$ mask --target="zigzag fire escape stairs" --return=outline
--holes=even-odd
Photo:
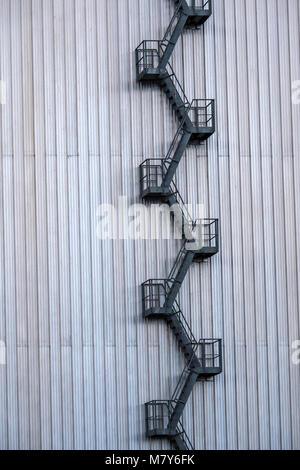
[[[141,198],[151,200],[160,200],[169,204],[172,208],[176,206],[175,219],[183,233],[183,244],[175,262],[174,266],[167,279],[150,279],[142,285],[143,310],[144,318],[165,319],[174,333],[186,359],[186,365],[171,399],[146,403],[146,428],[148,437],[168,437],[178,450],[193,450],[193,446],[183,427],[181,419],[186,404],[197,381],[212,378],[222,372],[222,343],[220,339],[204,339],[196,340],[184,316],[176,299],[192,262],[200,262],[218,253],[219,249],[218,220],[212,219],[193,220],[189,214],[174,182],[175,173],[187,147],[191,143],[198,144],[209,138],[215,131],[215,107],[214,100],[196,99],[189,101],[169,62],[177,42],[185,27],[196,27],[204,23],[212,13],[212,0],[175,0],[176,10],[163,39],[159,41],[143,41],[136,50],[137,80],[142,81],[154,81],[165,91],[180,121],[180,125],[166,156],[161,159],[146,159],[140,167]]]

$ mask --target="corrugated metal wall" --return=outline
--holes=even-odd
[[[139,201],[138,166],[144,158],[164,156],[178,125],[165,96],[154,86],[139,86],[135,80],[134,49],[141,40],[162,38],[175,6],[173,0],[0,0],[0,79],[6,81],[6,104],[1,106],[0,215],[0,295],[0,340],[6,342],[7,364],[0,367],[0,449],[81,449],[127,449],[168,448],[169,444],[145,439],[143,402],[170,397],[183,366],[183,358],[174,339],[164,322],[146,322],[142,319],[139,284],[148,278],[166,276],[178,250],[178,243],[161,241],[101,241],[96,237],[97,207],[100,203],[117,204],[119,196],[127,196],[129,204]],[[300,105],[291,104],[291,82],[300,79],[300,0],[214,0],[214,15],[200,31],[186,31],[173,56],[174,67],[189,97],[217,98],[217,133],[203,146],[189,149],[177,175],[179,188],[188,202],[205,203],[207,215],[221,218],[221,253],[205,265],[194,265],[181,292],[181,305],[197,337],[224,337],[225,372],[212,383],[196,385],[185,414],[185,427],[199,449],[300,449],[300,368],[291,363],[291,343],[299,338],[300,188]]]

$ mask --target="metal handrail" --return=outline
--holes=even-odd
[[[172,31],[173,25],[175,21],[178,17],[180,11],[184,0],[181,0],[175,11],[175,12],[168,27],[164,36],[161,42],[166,48],[165,43],[169,44],[170,40],[168,37],[169,36],[171,37],[173,32]]]
[[[202,367],[206,368],[210,366],[206,365],[210,361],[212,361],[214,367],[221,367],[222,355],[222,339],[202,339],[195,343],[194,348],[195,354]],[[212,347],[212,354],[206,352],[207,345],[208,346]],[[200,348],[203,354],[201,356],[197,355],[197,349]],[[217,345],[218,350],[216,352],[215,347]],[[218,359],[218,365],[215,364]]]
[[[210,7],[211,0],[207,0],[206,2],[202,4],[202,9],[205,9],[206,5],[209,5]]]
[[[149,64],[145,63],[145,54],[147,53],[146,58],[152,57],[152,67],[150,68],[157,68],[155,67],[154,66],[154,59],[156,56],[159,60],[161,58],[159,54],[160,51],[164,52],[163,51],[161,47],[161,41],[159,40],[144,40],[137,46],[136,51],[136,66],[138,71],[146,67],[144,66]],[[141,57],[139,57],[140,52],[141,53],[142,53]],[[153,47],[154,44],[157,47]],[[149,55],[149,52],[151,52],[151,55]],[[158,64],[156,65],[159,65],[159,61],[158,59]]]
[[[202,4],[198,6],[194,5],[190,5],[190,0],[185,0],[188,6],[188,7],[192,8],[196,10],[209,10],[210,8],[211,0],[206,0],[208,1],[202,0],[198,0],[201,4],[202,1]],[[197,0],[193,0],[191,1],[196,2]]]
[[[177,425],[176,430],[185,444],[188,451],[189,450],[194,450],[194,446],[188,436],[183,426],[182,420],[179,420]]]
[[[191,108],[191,104],[190,103],[186,110],[186,114],[184,118],[182,120],[178,129],[177,130],[169,149],[164,159],[165,162],[169,162],[171,159],[172,161],[171,156],[178,141],[178,138],[181,134],[182,136],[184,126],[186,122],[189,112]]]
[[[179,205],[182,212],[183,218],[187,219],[186,220],[186,225],[189,226],[195,227],[195,222],[190,214],[180,193],[173,179],[170,185],[170,187],[172,193],[175,197],[178,204]]]
[[[142,300],[144,304],[149,301],[151,306],[155,300],[160,303],[158,300],[163,299],[162,305],[165,305],[167,297],[170,291],[172,286],[178,282],[174,279],[152,279],[143,283],[142,286],[144,292]],[[157,288],[158,292],[154,295],[151,291],[151,288]],[[151,293],[145,295],[145,291],[147,288]]]
[[[165,294],[166,290],[165,286],[166,280],[164,279],[152,279],[147,281],[142,284],[142,288],[146,288],[150,289],[153,287],[159,288],[163,288],[163,291]],[[155,298],[155,300],[160,298],[161,296],[162,298],[162,293],[161,295],[159,290],[158,293],[155,297],[154,297],[152,293],[151,293],[148,295],[144,295],[142,301],[150,300],[154,301],[152,300]]]
[[[173,68],[169,62],[167,63],[166,69],[168,76],[172,81],[176,90],[178,93],[184,104],[185,108],[190,108],[191,104],[185,93],[183,88],[176,75]]]
[[[158,187],[163,185],[164,175],[164,168],[162,163],[163,159],[157,159],[151,158],[153,159],[148,159],[144,160],[140,167],[140,183],[142,190],[149,188],[153,186],[158,186]]]
[[[213,240],[216,240],[215,244],[216,246],[218,241],[219,235],[217,229],[213,232],[211,231],[211,227],[216,226],[218,219],[202,218],[204,219],[197,219],[194,221],[195,225],[196,226],[200,224],[204,227],[209,227],[209,233],[207,234],[203,233],[202,235],[203,237],[203,241],[209,242],[209,247],[215,246],[212,243]]]
[[[179,379],[172,396],[171,400],[177,402],[178,404],[179,400],[179,397],[181,393],[183,387],[186,382],[184,379],[188,374],[191,369],[191,366],[195,356],[195,352],[194,354],[187,365],[185,367]]]
[[[206,119],[200,122],[199,122],[198,118],[195,122],[191,118],[192,124],[196,125],[196,127],[213,127],[215,118],[214,113],[214,105],[215,101],[216,100],[207,98],[203,99],[196,98],[192,100],[189,113],[190,115],[192,110],[193,111],[195,112],[197,117],[202,116],[200,117],[205,116]],[[205,110],[205,114],[199,114],[199,111],[202,111]],[[201,126],[198,125],[201,124]]]
[[[186,319],[179,305],[177,300],[175,300],[174,303],[173,310],[173,314],[177,316],[184,330],[186,335],[190,340],[191,344],[192,344],[196,343],[196,339],[193,334],[191,328]]]
[[[185,244],[184,242],[177,256],[174,264],[168,276],[168,279],[174,279],[175,277],[175,272],[176,272],[179,265],[181,261],[182,257],[182,256],[186,250],[185,249]]]

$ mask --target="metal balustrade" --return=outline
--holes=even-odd
[[[173,432],[169,427],[170,419],[174,408],[173,406],[174,404],[169,400],[155,400],[157,401],[152,401],[145,404],[146,408],[146,429],[148,437],[154,436],[175,434],[175,429]]]
[[[171,417],[173,413],[177,403],[171,400],[155,400],[157,401],[152,401],[145,404],[146,414],[146,432],[148,437],[166,436],[171,437],[174,439],[178,436],[183,440],[184,449],[189,450],[194,450],[194,447],[187,434],[180,419],[175,429],[170,429],[170,423]]]
[[[163,50],[161,46],[161,41],[155,40],[143,40],[139,45],[136,50],[136,67],[138,80],[142,78],[144,73],[150,75],[153,73],[155,74],[156,78],[159,70],[160,60],[163,53]]]
[[[166,173],[167,169],[163,159],[146,159],[140,166],[140,192],[142,197],[157,197],[157,194],[161,196],[164,192],[164,180]]]
[[[172,38],[172,34],[173,35],[179,20],[183,6],[185,2],[185,0],[176,0],[177,6],[175,10],[175,12],[172,18],[164,36],[161,42],[163,48],[166,48],[168,44]]]
[[[193,99],[188,114],[193,125],[197,128],[208,128],[215,129],[215,101],[210,99]]]
[[[201,25],[211,16],[212,12],[212,0],[184,0],[185,5],[185,9],[188,14],[187,22],[185,27],[197,27]]]
[[[171,314],[177,318],[186,337],[189,338],[190,343],[192,346],[197,343],[193,333],[191,328],[184,315],[179,305],[179,303],[175,300],[172,312],[173,313]]]
[[[198,371],[201,378],[211,377],[218,374],[222,373],[222,339],[202,339],[193,345],[194,347],[195,355],[199,362],[199,367]]]
[[[199,254],[202,252],[203,254],[207,253],[207,255],[212,254],[217,254],[219,250],[219,223],[218,219],[209,219],[198,219],[194,221],[187,228],[187,232],[191,238],[192,241],[195,241],[191,245],[187,244],[186,247],[187,250],[195,251],[195,253]]]
[[[196,11],[203,11],[203,10],[207,11],[211,11],[212,7],[212,3],[211,0],[184,0],[188,7],[191,8]],[[180,3],[182,7],[182,4],[183,2],[180,0],[181,1],[177,3]]]
[[[173,286],[178,281],[166,279],[152,279],[147,281],[142,284],[142,299],[143,311],[145,316],[161,315],[164,316],[172,313],[172,308],[167,308],[167,299],[170,292]]]

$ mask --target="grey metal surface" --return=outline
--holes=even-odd
[[[138,165],[146,158],[162,158],[166,153],[178,124],[163,93],[152,87],[141,87],[136,83],[134,48],[144,38],[161,38],[172,15],[173,1],[165,0],[0,0],[0,79],[6,81],[7,99],[0,109],[1,158],[0,163],[0,340],[7,342],[6,366],[0,365],[0,449],[11,448],[158,448],[165,443],[147,441],[144,426],[144,402],[171,395],[184,364],[177,345],[164,322],[147,323],[142,317],[139,286],[145,279],[161,277],[170,271],[180,244],[163,241],[99,241],[96,236],[96,210],[99,202],[117,203],[119,195],[127,195],[130,203],[139,201]],[[205,96],[217,99],[217,132],[204,147],[189,149],[177,175],[177,185],[188,203],[206,203],[206,215],[221,219],[220,254],[202,266],[194,266],[183,287],[181,305],[197,337],[224,337],[224,373],[213,382],[197,387],[186,409],[184,427],[199,449],[229,448],[300,449],[299,389],[300,369],[291,363],[292,341],[299,339],[300,185],[300,105],[291,104],[291,82],[300,79],[299,0],[214,0],[213,16],[206,23],[204,32],[185,32],[171,59],[188,97]]]

